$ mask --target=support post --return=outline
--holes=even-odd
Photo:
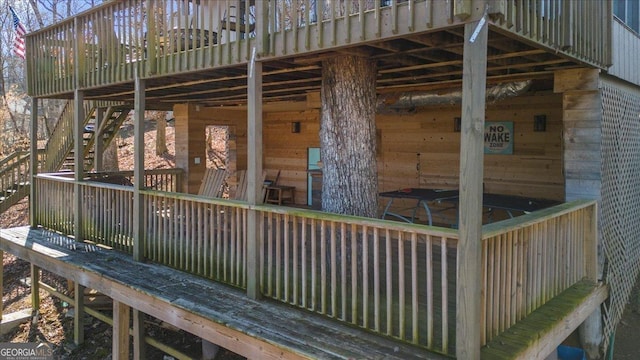
[[[102,132],[98,132],[101,128],[104,118],[105,111],[104,108],[96,108],[95,126],[95,130],[94,157],[94,167],[96,172],[100,172],[103,171],[103,165],[104,147],[103,136]]]
[[[488,33],[487,24],[476,21],[465,25],[464,36],[462,99],[462,110],[460,161],[460,179],[459,234],[457,270],[457,287],[456,356],[460,359],[480,359],[481,337],[481,306],[482,272],[481,261],[482,239],[482,193],[484,146],[484,128],[486,80],[487,46]]]
[[[77,346],[84,342],[84,293],[85,287],[81,285],[76,281],[74,284],[74,307],[75,311],[74,318],[74,342]]]
[[[32,311],[34,314],[38,312],[39,308],[40,301],[39,290],[40,268],[32,263],[30,264],[31,280],[31,293]]]
[[[83,241],[82,224],[82,196],[81,191],[82,189],[79,182],[83,180],[84,174],[84,158],[83,139],[84,107],[84,92],[77,89],[74,92],[74,177],[75,181],[74,186],[74,236],[77,241]]]
[[[255,49],[249,63],[248,76],[248,165],[247,201],[251,204],[262,203],[261,195],[264,184],[259,182],[262,172],[262,156],[263,152],[262,125],[262,63],[256,60]],[[258,231],[260,224],[259,216],[256,210],[250,209],[248,213],[248,224],[247,235],[248,239],[247,252],[247,296],[254,299],[260,298],[259,274],[260,270],[260,251],[262,232]]]
[[[2,321],[2,315],[4,307],[3,301],[4,287],[4,280],[3,282],[4,276],[4,264],[0,270],[0,325]],[[4,253],[1,249],[0,252],[0,259],[4,259]]]
[[[129,359],[129,330],[130,308],[129,306],[114,299],[113,300],[113,324],[112,355],[112,359]]]
[[[136,71],[135,77],[134,122],[134,193],[133,232],[134,241],[133,248],[133,259],[137,261],[144,261],[144,210],[143,197],[140,192],[144,187],[144,153],[145,149],[144,138],[144,128],[145,98],[145,80],[141,79]]]
[[[144,313],[138,310],[133,309],[133,342],[134,360],[142,360],[146,359],[145,353],[146,353],[145,333],[144,324]]]
[[[35,210],[36,208],[36,195],[35,178],[38,172],[38,147],[37,143],[38,125],[38,98],[32,97],[31,111],[30,144],[30,167],[29,165],[30,172],[29,181],[30,185],[29,212],[30,226],[34,229],[38,224]]]

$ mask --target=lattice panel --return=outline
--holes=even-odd
[[[611,289],[611,296],[604,309],[605,342],[607,346],[609,338],[620,320],[640,269],[640,227],[638,223],[640,216],[640,91],[635,92],[605,82],[602,89],[603,111],[602,136],[602,201],[601,226],[606,260],[607,264],[605,278]]]

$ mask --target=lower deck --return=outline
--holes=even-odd
[[[256,301],[248,298],[243,290],[234,288],[163,266],[137,262],[124,253],[91,244],[77,242],[73,239],[48,230],[22,227],[0,230],[0,249],[27,261],[38,267],[69,279],[85,287],[94,289],[114,299],[114,320],[119,316],[116,312],[122,312],[123,306],[143,312],[250,359],[337,358],[434,359],[440,359],[444,357],[421,348],[380,336],[299,308],[269,300]],[[129,337],[122,340],[114,322],[114,353],[129,350]]]

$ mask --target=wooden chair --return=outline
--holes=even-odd
[[[264,198],[264,203],[271,203],[281,205],[285,201],[289,201],[295,205],[295,187],[293,186],[282,185],[278,184],[280,173],[280,169],[276,175],[274,181],[265,181]]]
[[[239,170],[236,172],[237,186],[236,191],[234,199],[237,200],[247,201],[247,189],[248,181],[247,177],[246,170]],[[258,183],[264,183],[266,176],[266,171],[263,171],[261,178],[258,179]],[[262,198],[264,198],[264,187],[263,190],[263,194]]]
[[[222,169],[213,169],[207,168],[204,175],[198,194],[199,195],[210,197],[215,197],[217,198],[222,197],[223,186],[228,176],[226,170]]]

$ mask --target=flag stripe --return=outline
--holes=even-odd
[[[13,48],[15,54],[25,60],[25,42],[24,37],[26,34],[26,29],[22,23],[12,7],[9,7],[12,14],[14,30],[15,30],[15,35],[14,39]]]

